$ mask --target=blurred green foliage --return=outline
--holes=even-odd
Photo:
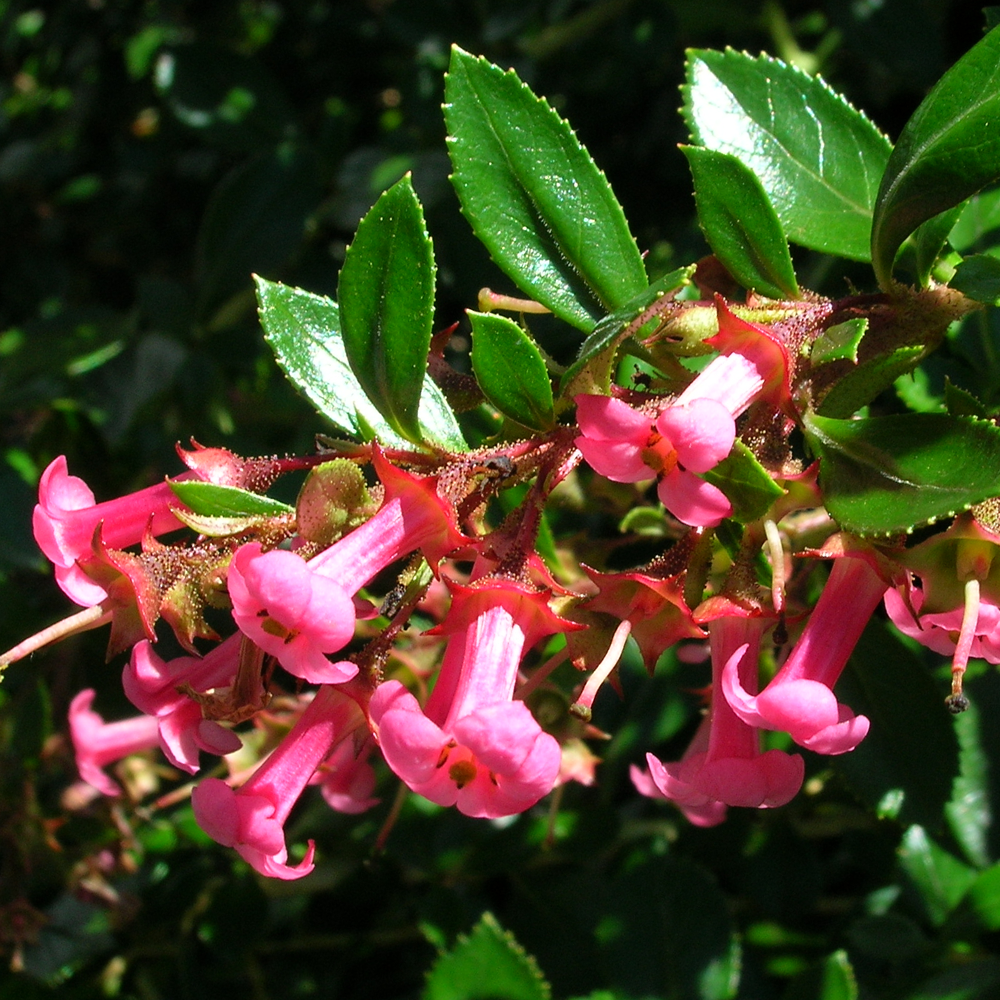
[[[461,318],[484,284],[511,293],[459,213],[444,146],[443,75],[451,43],[510,67],[569,120],[612,183],[655,277],[702,254],[678,109],[685,47],[764,50],[825,76],[893,138],[928,88],[979,36],[984,19],[977,5],[943,0],[752,0],[240,0],[219,4],[157,0],[73,0],[36,4],[0,2],[0,407],[4,517],[0,518],[0,643],[3,649],[68,611],[29,535],[37,475],[57,453],[105,500],[179,470],[173,443],[190,437],[247,454],[309,450],[314,432],[331,430],[287,384],[258,328],[251,272],[333,296],[348,240],[379,194],[410,170],[434,238],[439,277],[435,330]],[[627,769],[649,749],[678,757],[698,720],[697,671],[668,657],[653,680],[633,661],[623,673],[628,715],[611,691],[600,696],[594,721],[612,733],[595,788],[567,787],[551,810],[497,823],[477,822],[409,796],[382,850],[373,848],[396,791],[383,775],[382,805],[360,818],[340,816],[311,798],[289,824],[290,843],[316,836],[321,859],[315,875],[297,884],[264,883],[201,833],[185,805],[140,808],[66,798],[74,773],[64,725],[67,702],[81,686],[96,686],[105,713],[127,715],[116,662],[103,669],[103,636],[88,634],[9,669],[0,696],[0,996],[202,998],[236,989],[253,998],[491,996],[452,988],[437,955],[505,947],[504,928],[532,955],[556,998],[709,998],[990,997],[1000,992],[1000,836],[991,819],[1000,801],[999,676],[984,670],[968,684],[975,708],[956,723],[908,714],[906,684],[930,682],[916,653],[875,622],[866,641],[899,672],[898,691],[874,692],[860,668],[849,678],[854,706],[883,705],[885,734],[909,730],[908,742],[873,738],[845,762],[810,761],[805,795],[777,813],[735,811],[725,826],[701,831],[631,790]],[[796,268],[805,286],[827,291],[828,258],[796,250]],[[560,361],[570,348],[540,319],[536,334]],[[132,779],[152,791],[159,777],[152,767]],[[998,390],[966,382],[985,401]]]

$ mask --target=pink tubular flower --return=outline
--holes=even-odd
[[[329,755],[334,747],[364,723],[364,714],[356,702],[336,687],[323,686],[282,742],[242,786],[234,790],[223,779],[205,778],[192,792],[192,804],[197,822],[208,835],[225,846],[233,847],[255,870],[267,876],[288,880],[300,878],[313,871],[314,844],[311,840],[305,857],[297,866],[288,865],[283,824],[317,768]]]
[[[713,399],[700,398],[666,407],[655,419],[630,407],[621,400],[599,395],[580,395],[576,397],[578,423],[582,433],[575,442],[588,463],[600,474],[615,482],[635,482],[659,477],[658,495],[664,506],[682,522],[692,526],[715,526],[732,511],[731,504],[720,490],[695,475],[710,470],[729,454],[735,439],[735,421],[723,404]]]
[[[733,710],[748,724],[788,732],[797,743],[818,753],[839,754],[853,750],[869,731],[869,720],[864,716],[857,716],[845,705],[839,704],[832,690],[865,626],[886,590],[887,584],[862,555],[846,555],[837,559],[818,602],[793,650],[779,671],[760,694],[754,695],[738,672],[735,664],[726,667],[722,679],[722,689]]]
[[[121,795],[121,788],[102,770],[105,766],[132,754],[157,747],[159,743],[158,720],[144,715],[108,724],[91,708],[96,692],[92,689],[85,689],[77,694],[70,704],[69,713],[70,732],[80,777],[108,797]]]
[[[367,758],[375,745],[369,737],[360,751],[350,739],[340,742],[329,756],[319,767],[309,783],[319,785],[322,796],[329,806],[336,811],[347,814],[360,814],[378,803],[380,799],[372,796],[376,781],[375,773]]]
[[[553,788],[559,776],[561,757],[558,741],[543,732],[523,701],[511,701],[522,654],[544,635],[572,627],[550,612],[543,596],[512,581],[488,577],[469,587],[452,586],[454,596],[451,611],[439,630],[451,634],[438,680],[424,713],[414,697],[397,681],[386,682],[377,689],[370,703],[370,714],[384,756],[393,771],[414,791],[441,805],[455,805],[468,816],[496,818],[525,811]]]
[[[105,589],[85,574],[77,561],[91,553],[96,529],[101,525],[103,543],[110,548],[121,549],[138,543],[149,529],[154,536],[184,527],[170,511],[183,506],[165,481],[121,498],[97,504],[92,492],[82,479],[68,475],[66,456],[58,456],[43,472],[39,485],[39,502],[34,509],[33,529],[36,542],[55,567],[56,579],[61,589],[74,601],[84,607],[98,604],[108,596]],[[191,478],[188,473],[178,478]]]
[[[355,620],[354,604],[351,597],[339,583],[319,574],[299,556],[290,551],[274,550],[264,553],[257,542],[239,548],[231,563],[228,574],[228,591],[233,604],[233,617],[240,631],[266,652],[276,657],[283,667],[295,676],[314,683],[338,683],[348,680],[357,673],[357,666],[348,662],[333,663],[324,655],[339,650],[353,637]]]
[[[236,675],[241,637],[237,633],[215,648],[205,657],[181,657],[165,663],[156,653],[148,639],[137,643],[123,672],[123,687],[126,695],[134,705],[157,721],[161,749],[173,765],[194,775],[199,768],[199,749],[221,756],[239,750],[243,743],[237,735],[217,722],[204,718],[201,705],[180,689],[184,686],[197,693],[231,685]]]
[[[435,479],[415,477],[393,467],[376,449],[372,460],[385,488],[384,502],[374,517],[307,562],[291,551],[275,550],[263,553],[259,544],[244,545],[234,556],[228,574],[228,590],[233,603],[233,615],[239,629],[295,676],[314,683],[342,683],[357,674],[357,667],[346,661],[331,663],[324,655],[341,649],[353,637],[355,620],[354,595],[384,568],[408,553],[421,548],[432,563],[468,540],[456,528],[453,514],[437,494]]]
[[[800,789],[804,773],[804,763],[801,757],[778,750],[760,751],[758,730],[739,717],[721,695],[719,681],[726,670],[736,671],[743,683],[755,689],[760,641],[768,622],[760,617],[727,616],[709,622],[713,669],[713,695],[709,715],[700,727],[691,746],[680,762],[664,764],[652,754],[647,754],[650,780],[663,796],[677,803],[697,825],[711,825],[722,820],[716,804],[766,809],[786,804]],[[639,791],[643,782],[640,774]]]

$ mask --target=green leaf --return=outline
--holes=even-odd
[[[944,247],[950,233],[962,212],[961,206],[957,206],[932,218],[920,225],[911,238],[914,248],[917,277],[920,287],[927,287],[932,270]]]
[[[862,317],[843,322],[825,329],[813,342],[809,356],[810,362],[813,366],[840,360],[850,360],[856,363],[858,348],[868,328],[868,318]]]
[[[534,430],[545,431],[554,426],[553,393],[545,361],[533,340],[519,325],[506,317],[467,310],[472,326],[471,363],[479,385],[487,399],[504,415]]]
[[[570,324],[589,333],[601,313],[616,309],[641,291],[648,284],[642,260],[621,208],[605,178],[564,120],[510,71],[505,72],[484,59],[475,57],[455,46],[445,85],[445,111],[454,184],[465,215],[499,267],[525,292]]]
[[[559,392],[561,399],[570,398],[580,393],[608,394],[617,352],[622,343],[630,336],[639,332],[653,314],[657,303],[666,295],[672,295],[689,284],[695,269],[693,265],[669,273],[645,289],[626,304],[603,318],[583,343],[577,357],[561,378]]]
[[[380,197],[361,221],[352,244],[348,247],[338,284],[343,340],[350,366],[372,403],[399,434],[418,443],[422,438],[418,412],[432,330],[434,302],[435,266],[431,241],[426,229],[421,207],[407,174]]]
[[[824,416],[846,418],[871,401],[900,377],[910,372],[920,361],[927,351],[922,346],[901,347],[891,353],[873,358],[849,371],[837,381],[822,400],[818,408]]]
[[[944,388],[944,406],[948,413],[954,416],[967,416],[981,418],[985,418],[989,416],[988,410],[980,400],[971,393],[953,383],[946,376]]]
[[[844,529],[863,535],[889,534],[953,515],[1000,492],[1000,430],[990,422],[944,414],[924,413],[841,421],[809,414],[804,422],[807,439],[813,452],[820,460],[820,481],[827,509]]]
[[[964,55],[937,83],[905,125],[887,165],[879,189],[872,230],[872,262],[881,288],[889,289],[894,258],[903,241],[922,223],[959,203],[1000,177],[1000,31],[994,29]]]
[[[855,974],[845,950],[837,950],[823,961],[796,977],[783,997],[783,1000],[857,1000],[858,990]]]
[[[721,490],[733,505],[733,517],[745,525],[762,517],[772,505],[784,492],[758,461],[749,448],[741,441],[737,440],[729,456],[701,477]]]
[[[989,254],[967,256],[959,265],[948,285],[974,300],[995,305],[1000,303],[1000,259]]]
[[[1000,930],[1000,865],[994,865],[981,874],[971,886],[963,903],[963,909],[973,913],[982,928],[992,931]]]
[[[533,958],[526,953],[509,932],[504,931],[492,914],[486,911],[469,936],[460,936],[454,948],[437,959],[429,972],[422,996],[423,1000],[539,1000],[549,1000],[551,992]]]
[[[948,237],[949,244],[958,252],[964,254],[971,249],[984,250],[990,244],[996,242],[995,238],[987,240],[1000,228],[1000,188],[976,194],[967,201]]]
[[[736,156],[696,146],[681,146],[692,173],[699,222],[713,253],[740,284],[771,298],[798,298],[799,292],[787,243],[778,218],[759,179]]]
[[[191,480],[178,482],[172,480],[169,485],[176,496],[197,515],[230,518],[248,517],[257,515],[272,516],[294,513],[294,508],[275,499],[234,487]]]
[[[937,845],[921,825],[913,825],[906,830],[898,851],[900,864],[919,894],[931,923],[935,926],[941,926],[977,877],[976,871]]]
[[[942,825],[943,810],[951,795],[953,780],[958,771],[958,747],[951,719],[943,704],[944,689],[938,687],[919,658],[887,623],[872,619],[862,636],[836,690],[839,698],[856,712],[871,718],[870,732],[854,751],[830,759],[864,801],[880,813],[906,824],[917,824],[936,832]]]
[[[869,260],[870,227],[877,186],[892,147],[874,125],[821,80],[765,55],[755,58],[733,51],[690,50],[688,56],[683,109],[694,143],[737,158],[760,179],[788,239],[802,246],[858,260]]]
[[[322,414],[347,433],[367,439],[377,437],[382,443],[396,447],[407,447],[407,441],[396,433],[370,402],[349,366],[340,330],[339,307],[330,298],[256,277],[260,319],[268,342],[274,351],[279,364],[293,383]],[[432,380],[425,379],[419,409],[419,417],[424,439],[449,450],[464,451],[467,447],[454,414],[440,390]]]

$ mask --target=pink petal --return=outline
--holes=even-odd
[[[222,779],[212,778],[205,778],[193,789],[191,797],[193,811],[198,824],[211,838],[224,846],[233,847],[239,838],[241,822],[235,792]]]
[[[651,425],[649,418],[620,400],[607,396],[582,394],[575,397],[577,408],[577,423],[584,436],[593,440],[631,441],[641,446],[649,436]]]
[[[803,738],[808,738],[829,726],[836,725],[839,720],[839,708],[837,700],[830,688],[817,681],[801,679],[786,681],[774,680],[757,696],[756,707],[768,728],[786,731],[798,742]]]
[[[595,440],[580,436],[574,441],[589,465],[602,476],[616,482],[639,482],[655,477],[655,472],[642,461],[640,446],[628,441]]]
[[[801,740],[801,744],[814,752],[829,755],[836,755],[852,751],[867,735],[870,725],[869,719],[862,715],[856,716],[846,705],[839,705],[840,722],[819,731],[812,736]]]
[[[735,422],[727,409],[714,399],[696,399],[687,404],[669,406],[656,421],[657,428],[663,436],[669,439],[677,453],[680,464],[690,471],[698,473],[708,471],[729,455],[735,440]]]
[[[660,480],[657,492],[662,503],[682,523],[697,527],[714,527],[732,513],[732,505],[720,490],[689,472],[676,468]]]

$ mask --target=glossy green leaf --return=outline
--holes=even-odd
[[[946,376],[944,388],[944,405],[947,412],[954,416],[967,416],[981,418],[985,418],[989,416],[988,410],[980,400],[971,393],[953,383]]]
[[[694,265],[667,273],[626,304],[602,319],[581,346],[577,358],[561,377],[559,395],[563,398],[571,398],[579,393],[608,394],[617,351],[627,338],[641,330],[655,313],[657,303],[665,296],[674,294],[689,284],[694,270]]]
[[[621,208],[606,179],[566,123],[543,99],[537,98],[512,70],[507,72],[454,46],[445,88],[445,113],[453,171],[452,179],[464,211],[474,231],[498,265],[522,291],[577,328],[590,332],[600,315],[625,304],[648,284],[643,263]]]
[[[1000,430],[990,422],[944,414],[924,413],[841,421],[809,414],[805,422],[806,437],[814,454],[820,459],[820,481],[827,509],[843,528],[865,536],[893,533],[955,514],[1000,492]]]
[[[959,264],[949,285],[974,300],[994,305],[1000,303],[1000,259],[989,254],[968,256]]]
[[[813,342],[809,356],[812,366],[840,360],[857,361],[858,348],[868,328],[868,318],[860,317],[826,328]]]
[[[425,226],[422,209],[407,175],[385,192],[360,222],[355,238],[347,250],[338,285],[343,341],[350,366],[372,403],[398,433],[412,441],[420,441],[419,404],[426,371],[433,322],[435,269],[432,245]]]
[[[872,358],[846,373],[823,398],[818,408],[821,415],[839,418],[846,418],[871,401],[900,377],[911,371],[920,361],[926,352],[922,346],[900,348],[887,355]]]
[[[731,516],[742,523],[747,524],[764,516],[770,507],[784,492],[759,462],[748,447],[740,441],[736,441],[730,455],[712,469],[703,474],[702,478],[719,488],[733,505],[733,512]]]
[[[550,430],[554,423],[553,393],[545,361],[533,340],[516,322],[497,314],[476,312],[469,310],[468,314],[472,325],[471,363],[479,385],[487,399],[504,415],[532,429],[541,431]]]
[[[429,973],[422,996],[423,1000],[484,1000],[490,996],[507,1000],[549,1000],[551,992],[535,962],[508,932],[503,929],[492,914],[487,912],[468,936],[460,936],[455,946],[436,960]]]
[[[755,57],[733,51],[691,50],[688,56],[683,108],[693,142],[708,149],[735,156],[760,179],[788,239],[799,245],[858,260],[869,260],[870,226],[879,180],[889,156],[891,145],[872,123],[820,80],[765,55]]]
[[[178,482],[172,480],[169,485],[176,496],[197,515],[216,517],[235,518],[262,515],[274,516],[294,513],[294,508],[278,500],[234,487],[192,480]]]
[[[692,174],[699,223],[714,254],[741,285],[771,298],[797,298],[799,294],[788,245],[777,216],[759,179],[736,156],[696,146],[682,146]]]
[[[913,825],[906,830],[898,851],[899,863],[918,893],[931,923],[936,926],[942,925],[970,886],[977,879],[977,871],[943,849],[929,837],[925,829],[919,825]]]
[[[941,828],[944,807],[951,797],[952,785],[958,770],[958,748],[951,717],[944,707],[945,688],[935,683],[920,659],[888,624],[874,618],[865,630],[837,687],[838,698],[858,714],[867,715],[871,721],[870,732],[854,751],[830,759],[832,764],[845,775],[852,787],[870,807],[905,824],[919,824],[935,834]]]
[[[994,931],[1000,930],[1000,865],[994,865],[981,874],[971,886],[964,902],[964,909],[972,911],[981,927]]]
[[[257,277],[256,281],[260,319],[268,342],[274,351],[279,364],[296,387],[335,425],[349,434],[367,439],[374,437],[385,444],[404,448],[408,442],[394,431],[369,400],[349,365],[340,330],[340,313],[337,304],[329,298]],[[450,450],[461,451],[467,448],[454,414],[437,385],[430,379],[425,379],[420,404],[419,417],[424,439]]]
[[[965,54],[937,83],[905,125],[882,177],[872,228],[872,263],[881,288],[890,288],[894,256],[905,239],[923,222],[960,203],[977,191],[1000,178],[1000,31],[994,29]]]

